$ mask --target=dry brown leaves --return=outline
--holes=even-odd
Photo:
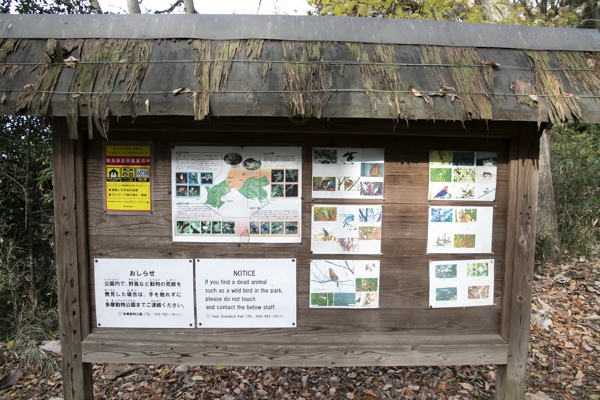
[[[162,365],[120,366],[123,375],[110,379],[115,367],[108,364],[95,364],[93,368],[95,399],[220,399],[224,400],[241,399],[368,399],[437,399],[442,400],[493,399],[496,376],[494,366],[414,367],[292,368],[180,366]],[[600,262],[581,259],[547,264],[534,281],[528,377],[528,400],[559,399],[600,399],[600,366],[598,362],[600,349]],[[62,396],[62,385],[59,373],[45,378],[39,371],[24,369],[19,381],[0,391],[0,399],[48,399]],[[0,350],[0,379],[18,372],[17,361],[2,343]]]

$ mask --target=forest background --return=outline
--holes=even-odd
[[[51,127],[47,119],[24,116],[0,116],[0,340],[19,362],[25,365],[38,364],[43,367],[45,354],[36,347],[41,341],[58,337],[57,291],[54,240]],[[600,125],[569,124],[555,127],[544,135],[542,169],[549,168],[541,176],[540,204],[546,206],[541,212],[537,239],[536,272],[540,273],[546,264],[561,258],[590,257],[599,248],[600,238]],[[309,0],[309,14],[385,18],[405,18],[475,22],[600,29],[600,6],[597,0],[509,0],[505,2],[494,0]],[[0,0],[0,13],[102,13],[98,0]],[[157,11],[162,13],[179,12],[194,13],[203,11],[199,3],[194,6],[193,0],[178,0]],[[127,0],[127,13],[140,13],[140,3],[136,0]],[[256,0],[258,10],[262,1]]]

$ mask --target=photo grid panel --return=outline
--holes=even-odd
[[[494,291],[494,259],[480,259],[473,260],[431,261],[429,275],[430,279],[429,304],[431,308],[464,307],[493,305]]]

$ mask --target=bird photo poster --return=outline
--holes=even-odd
[[[430,277],[429,302],[430,308],[463,307],[493,305],[494,293],[494,259],[480,259],[476,260],[430,261]]]
[[[442,207],[430,206],[428,216],[428,232],[427,253],[492,253],[493,207]]]
[[[372,205],[331,205],[313,205],[311,219],[311,251],[315,254],[381,254],[382,206]]]
[[[384,186],[384,149],[354,148],[313,148],[312,179],[312,198],[383,198]]]
[[[429,154],[429,200],[460,200],[483,201],[495,201],[497,171],[497,153],[491,152],[452,151],[431,150]]]
[[[379,308],[380,261],[376,260],[311,260],[310,267],[310,308]]]
[[[172,151],[172,236],[176,242],[301,243],[302,171],[302,148],[298,146],[282,147],[185,146],[173,146]]]

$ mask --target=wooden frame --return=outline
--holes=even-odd
[[[357,120],[313,121],[297,127],[284,119],[235,118],[198,123],[190,119],[160,118],[114,124],[111,140],[154,140],[156,158],[156,211],[154,216],[134,216],[127,224],[158,224],[154,230],[145,227],[153,248],[145,250],[141,242],[133,243],[134,252],[127,255],[113,235],[124,226],[114,225],[115,218],[98,212],[98,152],[100,140],[69,140],[65,119],[56,118],[54,122],[55,198],[60,315],[65,399],[92,399],[91,362],[297,366],[498,364],[497,399],[520,399],[524,397],[535,236],[535,213],[537,198],[537,162],[540,130],[535,123],[466,123],[466,131],[460,123],[415,122],[406,128],[389,121]],[[424,311],[423,300],[428,295],[413,291],[401,296],[393,285],[403,285],[398,275],[390,275],[388,287],[381,287],[382,308],[373,313],[360,311],[361,320],[343,335],[338,323],[358,315],[345,313],[338,318],[328,310],[308,310],[305,265],[298,270],[298,328],[293,330],[259,329],[210,330],[104,329],[92,328],[94,319],[90,261],[93,257],[125,257],[145,253],[150,258],[195,257],[205,253],[211,257],[238,256],[260,257],[265,247],[214,245],[210,248],[170,242],[164,226],[169,226],[170,211],[166,195],[169,165],[164,158],[170,142],[228,143],[259,144],[274,143],[279,136],[279,144],[303,144],[306,150],[321,144],[332,146],[342,138],[356,146],[386,147],[386,175],[386,187],[390,188],[382,205],[402,216],[384,223],[384,233],[398,243],[406,242],[407,254],[394,254],[395,243],[384,243],[382,251],[387,271],[409,271],[408,265],[419,264],[413,271],[421,283],[428,275],[420,268],[431,258],[419,246],[412,253],[407,250],[421,239],[426,229],[420,216],[427,205],[427,200],[414,203],[415,191],[422,190],[423,154],[435,139],[443,149],[498,150],[503,160],[502,199],[498,199],[494,227],[494,255],[502,266],[496,273],[498,296],[493,307],[476,307],[468,310]],[[284,255],[298,256],[299,266],[310,258],[308,245],[282,245]],[[311,202],[305,188],[303,208],[305,232]],[[384,307],[404,300],[405,307]],[[421,235],[416,240],[408,235]]]

